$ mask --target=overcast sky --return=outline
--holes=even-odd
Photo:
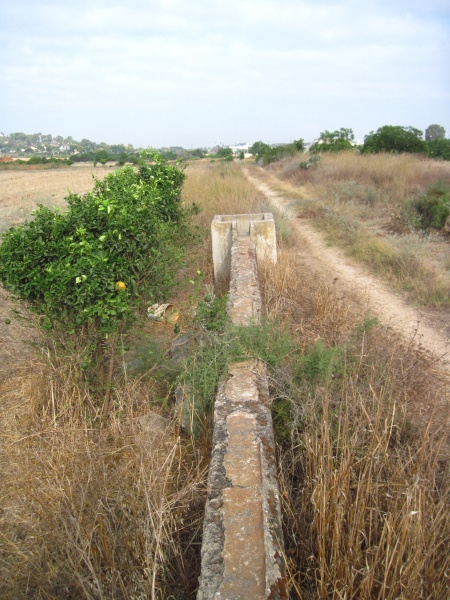
[[[178,145],[186,148],[262,140],[269,143],[288,142],[301,137],[308,142],[325,130],[352,128],[357,139],[383,125],[411,125],[422,130],[434,122],[444,126],[450,138],[450,0],[8,0],[0,6],[0,132],[48,133],[101,142],[160,147]]]

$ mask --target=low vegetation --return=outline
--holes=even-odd
[[[173,285],[187,239],[186,215],[181,208],[180,193],[184,175],[177,167],[168,164],[156,152],[143,157],[139,168],[126,167],[112,173],[102,180],[96,180],[93,191],[83,196],[72,194],[67,197],[68,209],[62,213],[41,205],[32,220],[5,233],[0,248],[0,282],[38,316],[37,322],[47,334],[49,351],[64,355],[72,370],[78,363],[81,378],[89,391],[103,400],[102,412],[107,413],[109,408],[111,380],[118,353],[123,348],[123,338],[136,318],[136,312],[144,301],[152,303],[164,300]],[[150,165],[142,160],[151,158]]]
[[[256,142],[249,148],[249,152],[254,155],[257,163],[263,166],[282,160],[284,158],[293,156],[304,150],[304,140],[300,138],[299,140],[295,140],[290,144],[281,144],[272,146],[261,141]]]
[[[423,160],[410,154],[378,154],[360,155],[352,151],[321,154],[319,160],[305,168],[304,157],[280,162],[270,167],[265,174],[277,177],[273,183],[280,192],[295,201],[299,216],[311,218],[326,234],[329,243],[341,245],[354,258],[363,262],[377,273],[400,289],[405,290],[413,301],[424,305],[450,307],[449,249],[444,237],[438,232],[446,226],[448,200],[447,189],[450,182],[450,170],[445,163]],[[432,253],[434,243],[439,251]]]
[[[285,220],[277,214],[277,229],[283,232],[278,265],[261,273],[266,318],[262,327],[229,328],[223,318],[224,295],[213,289],[209,229],[213,215],[267,210],[237,163],[197,163],[187,168],[182,197],[196,233],[188,257],[178,276],[178,286],[163,298],[176,304],[181,315],[177,325],[138,320],[131,325],[126,340],[121,338],[122,356],[113,367],[109,416],[100,423],[78,407],[94,403],[90,391],[80,384],[79,369],[65,367],[66,355],[49,354],[40,337],[11,314],[11,323],[2,327],[7,346],[0,369],[0,392],[3,397],[0,494],[2,498],[0,553],[0,596],[7,598],[196,598],[210,431],[208,409],[212,406],[217,379],[227,361],[249,356],[261,358],[269,368],[278,454],[289,587],[291,598],[350,598],[373,599],[445,598],[450,568],[449,473],[445,466],[444,413],[421,417],[424,405],[440,407],[446,381],[431,360],[385,329],[353,298],[340,298],[322,274],[308,270]],[[279,185],[298,199],[299,190],[306,191],[298,206],[301,214],[320,218],[327,197],[334,208],[352,209],[361,224],[365,216],[384,214],[389,203],[395,204],[389,223],[398,223],[401,202],[427,190],[444,172],[435,168],[421,171],[406,157],[363,156],[343,153],[322,155],[316,167],[299,168],[299,158],[267,169],[281,177]],[[199,395],[204,433],[195,439],[180,430],[174,391],[179,384]],[[150,413],[167,418],[158,426],[144,427]],[[188,350],[174,355],[175,342]],[[342,212],[342,228],[349,213]],[[32,342],[24,348],[22,337]]]

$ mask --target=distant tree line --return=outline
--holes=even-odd
[[[263,165],[269,164],[290,156],[294,156],[295,154],[304,150],[304,140],[301,138],[289,144],[281,144],[272,146],[261,141],[257,141],[249,148],[249,152],[254,155],[257,161]]]
[[[450,140],[445,137],[445,128],[434,123],[426,129],[424,139],[423,132],[413,127],[385,125],[365,136],[363,145],[355,146],[353,129],[343,128],[338,130],[321,132],[320,136],[309,148],[310,155],[316,155],[326,152],[337,152],[354,149],[364,154],[387,152],[398,153],[419,153],[432,158],[450,160]],[[271,146],[261,141],[255,142],[249,150],[260,164],[264,165],[295,154],[304,150],[304,142],[302,138],[290,144]],[[305,165],[309,167],[310,163],[305,161]]]

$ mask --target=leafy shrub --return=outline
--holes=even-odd
[[[196,323],[208,331],[221,331],[224,327],[227,321],[226,306],[227,300],[227,296],[218,297],[212,294],[206,294],[204,301],[198,302],[196,313]]]
[[[233,152],[231,148],[227,147],[224,147],[219,149],[215,156],[216,158],[220,158],[225,161],[233,161]]]
[[[446,160],[450,160],[450,139],[435,138],[427,142],[427,153],[430,158],[434,158]]]
[[[276,162],[285,158],[293,156],[304,149],[304,142],[302,138],[298,140],[294,140],[294,142],[290,144],[284,144],[276,146],[271,146],[261,141],[256,142],[249,148],[249,152],[255,156],[256,161],[264,166],[271,163]]]
[[[419,217],[418,221],[420,228],[425,229],[431,228],[440,229],[444,226],[446,221],[450,214],[450,185],[443,182],[438,182],[429,188],[426,193],[419,197],[413,204],[415,210]]]
[[[180,193],[185,174],[176,167],[168,164],[156,152],[144,153],[143,158],[153,159],[151,164],[142,163],[140,168],[125,167],[108,175],[104,180],[95,182],[93,191],[83,196],[71,194],[67,197],[68,211],[63,214],[40,205],[34,220],[7,231],[0,249],[0,279],[4,287],[29,304],[30,308],[39,315],[41,327],[48,330],[55,328],[69,340],[74,335],[84,348],[83,370],[94,366],[104,353],[105,340],[124,330],[133,319],[134,310],[144,301],[161,301],[172,285],[183,250],[182,236],[186,227],[185,214],[180,203]]]
[[[322,339],[320,340],[302,357],[296,377],[300,380],[306,379],[315,379],[324,383],[329,381],[334,374],[342,372],[343,368],[343,348],[340,346],[324,347]]]

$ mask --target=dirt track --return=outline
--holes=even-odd
[[[327,246],[322,236],[312,225],[308,219],[299,219],[288,201],[278,194],[248,171],[244,170],[247,177],[276,207],[288,217],[302,243],[302,252],[315,268],[319,264],[321,273],[327,273],[331,280],[344,295],[348,293],[357,294],[370,310],[383,324],[399,333],[409,342],[413,341],[421,350],[433,355],[450,377],[450,324],[425,309],[417,309],[408,304],[401,296],[389,290],[387,285],[372,275],[363,267],[353,261],[337,248]]]

